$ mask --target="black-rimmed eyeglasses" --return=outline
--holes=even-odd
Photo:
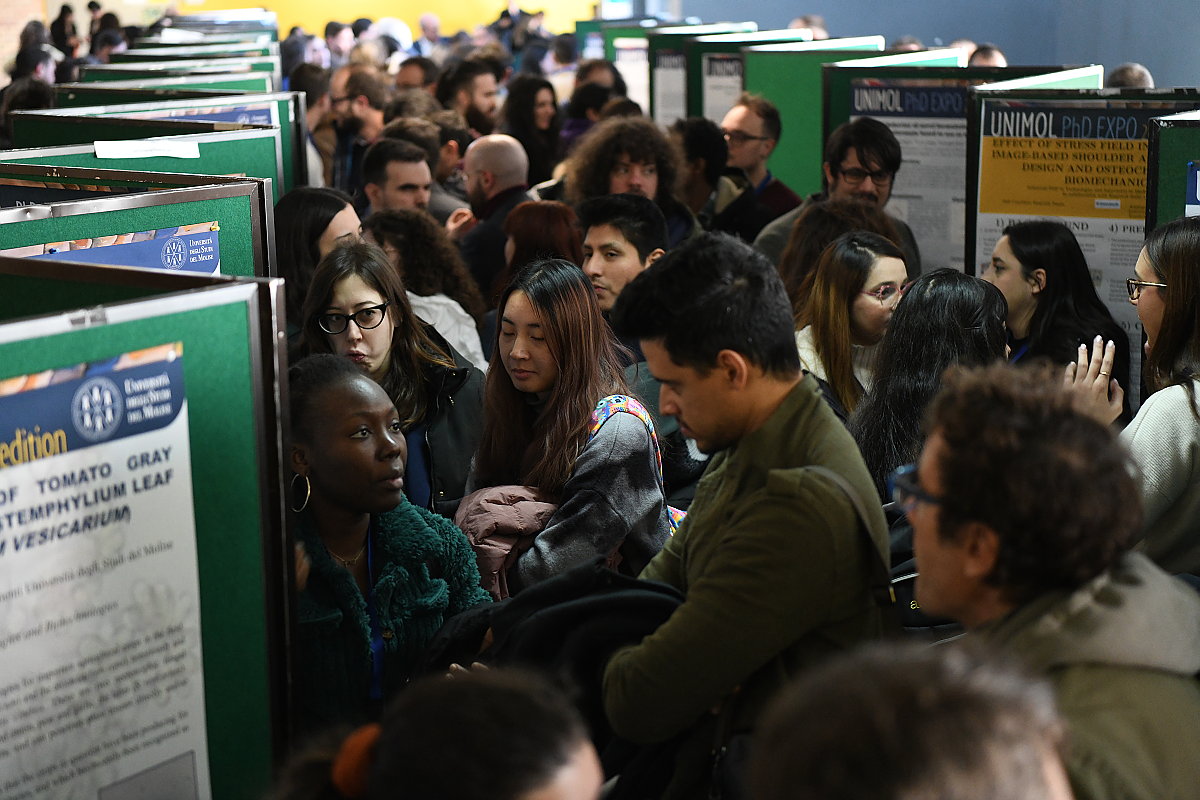
[[[917,464],[902,465],[889,475],[887,483],[888,495],[896,505],[907,513],[919,502],[937,505],[942,503],[942,498],[937,497],[922,490],[917,482]]]
[[[871,171],[855,167],[847,168],[839,166],[838,171],[847,184],[852,185],[856,185],[860,184],[869,176],[875,185],[880,186],[885,186],[891,183],[894,173],[883,169]]]
[[[317,319],[319,327],[328,334],[335,335],[345,331],[352,320],[360,330],[370,330],[379,326],[384,320],[386,308],[390,304],[386,301],[380,304],[363,308],[349,315],[337,313],[321,314]]]
[[[1128,296],[1131,301],[1137,301],[1140,296],[1142,288],[1149,287],[1165,288],[1168,286],[1164,283],[1143,281],[1133,278],[1129,278],[1126,280]]]

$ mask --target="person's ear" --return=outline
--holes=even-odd
[[[982,582],[994,571],[998,558],[1000,542],[998,533],[990,526],[978,521],[965,523],[957,536],[963,547],[963,576]]]
[[[666,252],[661,248],[657,248],[651,252],[643,263],[643,269],[647,268],[663,256]]]
[[[750,379],[751,373],[751,365],[742,354],[729,349],[719,351],[716,360],[716,369],[720,371],[725,379],[726,386],[731,389],[740,390],[745,388]]]
[[[290,461],[293,472],[299,475],[306,476],[309,470],[309,464],[307,452],[302,445],[296,444],[291,448]]]
[[[364,192],[373,211],[378,211],[382,210],[379,202],[382,198],[382,190],[380,186],[371,182],[365,182],[363,186]]]
[[[1032,293],[1037,294],[1044,290],[1046,285],[1046,270],[1038,268],[1031,273],[1028,279],[1032,288]]]
[[[827,189],[828,188],[832,188],[834,184],[834,179],[832,170],[830,165],[827,161],[822,164],[823,173]]]

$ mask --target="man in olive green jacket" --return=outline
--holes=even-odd
[[[663,742],[685,732],[666,797],[708,797],[712,750],[734,734],[748,731],[765,703],[790,676],[830,655],[881,635],[881,611],[870,589],[872,570],[882,570],[887,558],[886,524],[862,458],[848,433],[823,401],[815,380],[800,371],[789,302],[777,273],[765,259],[743,243],[725,235],[707,234],[669,253],[636,278],[620,296],[614,314],[620,332],[639,339],[651,373],[661,382],[660,411],[677,417],[682,432],[713,457],[682,527],[639,577],[667,582],[685,593],[685,601],[654,634],[612,656],[603,679],[608,718],[618,734],[639,743]],[[861,499],[865,522],[831,471]]]
[[[1055,376],[1002,365],[959,375],[933,403],[926,428],[930,432],[916,470],[900,472],[896,482],[914,532],[918,602],[927,613],[957,619],[969,629],[965,638],[1014,655],[1051,680],[1069,732],[1065,763],[1077,800],[1184,800],[1200,793],[1200,681],[1200,595],[1127,547],[1140,529],[1141,509],[1127,454],[1110,429],[1076,412]],[[1108,385],[1097,364],[1088,380]]]

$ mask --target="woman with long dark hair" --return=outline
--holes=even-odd
[[[443,227],[424,211],[403,209],[375,213],[363,221],[364,236],[383,250],[402,279],[412,310],[423,320],[429,323],[457,350],[482,369],[486,364],[481,347],[479,328],[486,310],[484,300],[462,257]]]
[[[499,325],[486,385],[483,434],[472,471],[472,488],[514,485],[532,487],[557,504],[557,510],[510,571],[509,586],[527,585],[599,556],[620,555],[620,568],[635,575],[663,545],[670,528],[659,470],[657,449],[647,425],[631,413],[613,413],[592,436],[592,415],[599,402],[613,395],[628,395],[616,341],[601,313],[589,280],[577,266],[559,259],[533,262],[517,274],[501,296]]]
[[[482,588],[474,556],[464,535],[448,521],[404,500],[407,453],[402,416],[383,389],[349,361],[323,353],[300,361],[289,370],[291,433],[290,463],[293,471],[291,505],[296,514],[296,538],[304,547],[298,552],[296,622],[292,678],[298,728],[308,733],[338,722],[365,722],[377,716],[384,701],[414,675],[425,646],[448,618],[488,599]]]
[[[1050,219],[1024,221],[1008,225],[994,247],[991,260],[981,277],[1001,290],[1008,304],[1008,327],[1012,351],[1010,359],[1014,364],[1042,356],[1061,366],[1074,362],[1080,343],[1090,343],[1097,335],[1116,344],[1116,356],[1112,375],[1125,390],[1130,386],[1130,363],[1128,338],[1097,294],[1086,259],[1075,236],[1064,223]],[[1131,415],[1127,402],[1122,415],[1127,422]]]
[[[447,508],[463,495],[471,457],[479,441],[482,406],[482,374],[429,325],[417,318],[410,308],[402,281],[381,249],[369,243],[357,242],[332,249],[317,266],[302,310],[304,340],[311,352],[329,352],[345,356],[383,387],[399,411],[409,450],[407,493],[413,504],[435,510]]]
[[[559,160],[559,137],[561,122],[557,98],[552,84],[543,78],[530,75],[518,75],[508,83],[508,95],[500,113],[500,131],[518,139],[529,158],[528,185],[534,185],[550,179]]]
[[[883,339],[894,309],[903,292],[907,278],[904,255],[897,245],[881,236],[864,231],[856,231],[839,236],[823,252],[815,268],[802,284],[803,307],[797,317],[797,343],[803,368],[817,378],[833,410],[844,420],[852,413],[863,395],[871,386],[876,345]]]
[[[1144,552],[1169,572],[1200,575],[1200,354],[1200,218],[1180,218],[1157,228],[1148,235],[1127,287],[1146,337],[1142,376],[1150,392],[1135,417],[1120,435],[1138,466],[1144,512]],[[1121,408],[1121,392],[1113,365],[1120,354],[1120,345],[1111,341],[1102,348],[1098,338],[1093,345],[1091,359],[1081,345],[1077,362],[1067,368],[1068,381],[1092,395],[1094,415],[1106,423],[1115,419]]]
[[[852,414],[848,424],[882,499],[886,499],[886,477],[899,466],[916,461],[923,442],[921,423],[927,406],[940,387],[943,374],[951,365],[982,366],[1005,357],[1007,308],[1002,294],[991,284],[946,267],[921,275],[905,292],[895,310],[877,354],[873,385]]]
[[[357,240],[361,231],[360,222],[350,197],[341,191],[330,188],[301,187],[288,192],[277,202],[274,213],[276,250],[279,275],[285,279],[285,300],[290,338],[297,336],[304,320],[301,309],[314,271],[319,261],[337,245]]]

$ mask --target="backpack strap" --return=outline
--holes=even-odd
[[[807,468],[828,478],[838,486],[849,499],[861,523],[858,527],[862,532],[871,556],[870,579],[872,594],[884,615],[885,623],[897,631],[902,630],[889,568],[882,554],[869,535],[870,524],[865,504],[853,486],[844,476],[824,466],[810,464]]]

